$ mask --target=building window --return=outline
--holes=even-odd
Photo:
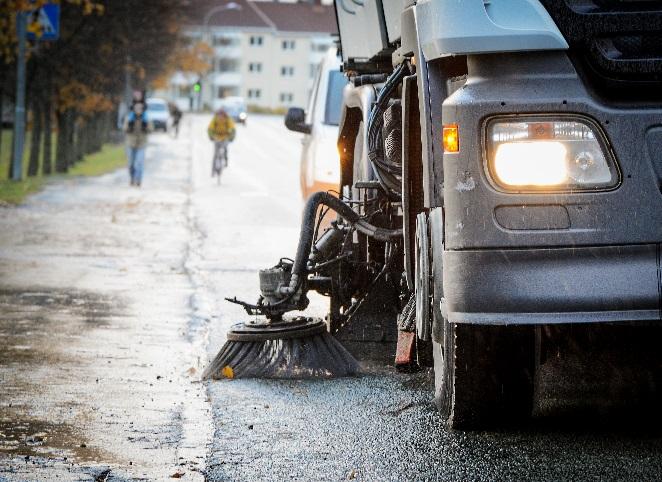
[[[312,43],[311,46],[311,51],[314,52],[322,53],[327,51],[330,47],[330,45],[328,44]]]
[[[281,76],[288,76],[290,77],[294,75],[294,67],[290,66],[282,66],[281,69]]]
[[[291,103],[293,100],[293,94],[291,93],[281,93],[280,96],[280,101],[283,103]]]
[[[239,60],[226,58],[217,59],[215,68],[216,72],[223,73],[239,72],[240,64]]]
[[[248,89],[248,98],[253,99],[259,99],[261,96],[261,89]]]
[[[222,98],[234,96],[238,96],[239,94],[239,88],[237,87],[220,87],[217,92],[217,96],[218,98]]]
[[[263,37],[261,36],[251,36],[249,42],[251,46],[261,46],[263,43]]]
[[[240,41],[238,38],[218,36],[214,36],[212,42],[213,46],[218,47],[226,47],[235,46],[239,45]]]
[[[283,40],[281,44],[282,48],[282,50],[294,50],[295,46],[295,41],[293,40]]]
[[[318,68],[318,64],[310,64],[309,67],[309,78],[313,79],[315,76],[317,72]]]
[[[262,71],[262,63],[258,62],[252,62],[250,63],[249,64],[248,69],[250,72],[254,72],[258,73]]]

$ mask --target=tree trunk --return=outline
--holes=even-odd
[[[67,151],[69,146],[68,139],[68,132],[67,111],[63,112],[58,112],[57,117],[58,126],[57,141],[57,152],[55,164],[55,171],[59,173],[66,173],[68,169],[68,161],[69,155]]]
[[[88,121],[86,134],[87,140],[85,148],[85,154],[88,155],[92,154],[98,151],[97,145],[98,137],[98,119],[97,114],[93,114]]]
[[[105,113],[97,113],[95,116],[95,138],[94,140],[95,152],[99,152],[103,147],[105,134],[105,130],[104,126],[105,122]]]
[[[50,92],[47,90],[43,107],[44,129],[43,154],[42,169],[43,175],[50,175],[52,171],[52,104]]]
[[[13,179],[14,154],[14,146],[16,141],[15,130],[14,128],[12,131],[12,140],[11,147],[9,155],[8,172],[8,179]]]
[[[77,121],[74,115],[72,119],[72,131],[74,134],[72,137],[73,147],[72,151],[74,152],[74,163],[82,160],[84,156],[85,137],[85,133],[86,125],[85,120]]]
[[[0,152],[2,152],[2,142],[3,120],[4,98],[4,71],[0,75]]]
[[[32,111],[33,123],[32,121],[31,145],[28,169],[28,176],[32,177],[38,175],[39,171],[41,148],[41,140],[43,123],[42,122],[42,115],[41,100],[39,96],[33,94]]]
[[[103,124],[102,131],[103,129],[102,142],[103,144],[107,143],[112,142],[113,136],[113,112],[107,112],[103,114],[103,121],[102,126]]]
[[[87,142],[87,127],[88,121],[84,118],[77,121],[75,125],[76,139],[76,162],[82,160],[84,156]]]
[[[71,109],[66,111],[65,122],[67,126],[67,139],[66,137],[67,147],[66,151],[67,153],[67,167],[70,167],[74,165],[78,159],[76,149],[76,116],[73,110]]]

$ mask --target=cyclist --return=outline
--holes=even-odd
[[[219,175],[223,166],[217,164],[217,160],[220,154],[224,156],[223,163],[227,167],[227,147],[228,143],[235,139],[235,125],[232,119],[223,109],[218,109],[208,127],[208,135],[211,141],[215,143],[213,163],[212,166],[212,175]]]

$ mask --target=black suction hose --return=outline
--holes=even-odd
[[[272,309],[281,305],[287,305],[295,295],[306,279],[308,262],[315,232],[315,219],[319,205],[324,205],[336,212],[358,231],[377,240],[387,242],[402,238],[404,232],[400,229],[394,230],[376,227],[363,219],[351,207],[334,196],[326,192],[316,192],[307,200],[304,210],[297,252],[293,263],[289,285],[283,288],[282,294],[287,296],[277,302],[269,304],[268,308]],[[249,314],[264,313],[264,307],[259,304],[255,305],[241,302],[236,299],[225,298],[229,301],[242,305]]]
[[[377,227],[365,221],[348,205],[336,197],[326,192],[317,192],[308,199],[304,208],[300,237],[292,269],[292,278],[291,287],[298,285],[305,275],[311,247],[313,242],[316,213],[320,205],[324,205],[336,212],[351,225],[364,234],[381,241],[391,241],[402,237],[402,229],[392,230]]]

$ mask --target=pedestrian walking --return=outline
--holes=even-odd
[[[145,113],[145,103],[141,100],[135,100],[132,104],[131,109],[125,120],[124,127],[124,131],[126,135],[128,165],[130,177],[130,184],[133,186],[141,186],[143,177],[145,152],[148,135],[153,129]]]
[[[180,122],[183,114],[181,110],[175,104],[171,103],[169,107],[170,107],[170,112],[172,120],[172,124],[174,136],[176,138],[178,137]]]

